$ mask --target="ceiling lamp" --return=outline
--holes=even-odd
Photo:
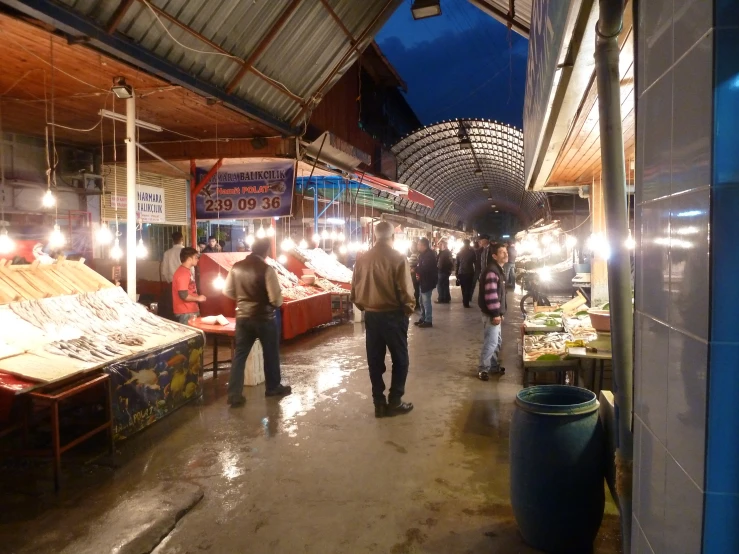
[[[492,196],[488,196],[488,200],[491,201],[492,201]],[[494,205],[493,207],[495,207]]]
[[[482,169],[478,168],[474,172],[476,176],[481,176],[483,173]]]
[[[256,236],[257,239],[262,239],[266,237],[266,233],[264,227],[260,227],[257,231]]]
[[[58,224],[55,224],[49,238],[49,246],[52,248],[58,248],[62,247],[66,243],[66,239],[62,233]]]
[[[460,140],[459,144],[461,148],[466,149],[472,149],[473,147],[471,140],[466,136],[460,138]]]
[[[143,241],[143,238],[140,238],[136,246],[135,250],[137,258],[141,259],[145,259],[148,255],[148,250]]]
[[[219,275],[214,279],[213,283],[213,287],[217,290],[221,290],[223,289],[225,285],[225,281],[221,274],[219,272]]]
[[[56,199],[53,193],[49,187],[46,192],[42,198],[42,206],[45,208],[53,208],[56,204]]]
[[[102,224],[99,228],[96,233],[96,239],[99,245],[106,245],[111,243],[113,236],[107,224]]]
[[[418,20],[441,15],[440,0],[414,0],[411,9],[414,20]]]
[[[308,248],[308,244],[306,240],[304,239],[302,239],[299,244],[299,248],[303,249],[307,249]]]
[[[114,238],[114,243],[110,251],[110,255],[111,259],[116,260],[116,261],[121,259],[123,255],[123,252],[120,246],[118,238]]]
[[[489,188],[487,184],[484,184],[482,188],[483,191],[485,192],[489,191]]]
[[[112,88],[113,93],[120,99],[129,99],[133,97],[133,90],[131,86],[126,83],[125,78],[121,77],[116,77],[114,80],[114,84]]]

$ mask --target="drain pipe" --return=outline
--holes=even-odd
[[[618,495],[624,552],[630,552],[632,504],[633,437],[632,432],[633,388],[633,313],[630,274],[630,253],[625,244],[628,234],[627,194],[621,108],[618,37],[622,29],[624,4],[623,0],[599,0],[599,19],[596,29],[595,63],[598,98],[604,201],[607,233],[612,252],[608,264],[608,283],[611,321],[616,424],[618,429],[618,440],[616,454],[616,490]]]

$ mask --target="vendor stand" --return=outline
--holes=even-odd
[[[299,276],[314,275],[315,279],[314,284],[332,295],[332,307],[335,317],[339,317],[343,320],[350,319],[352,305],[350,301],[351,284],[353,274],[351,270],[319,248],[311,249],[303,249],[296,246],[287,255],[286,267],[292,273]]]
[[[284,302],[281,311],[281,329],[283,339],[290,339],[321,325],[331,323],[333,319],[330,293],[326,293],[320,287],[304,285],[297,277],[281,264],[268,257],[266,262],[277,271]],[[202,316],[219,315],[235,318],[235,302],[224,295],[222,289],[217,288],[216,281],[219,276],[224,280],[235,263],[246,258],[249,253],[207,253],[201,255],[199,264],[200,284],[200,291],[208,300],[200,305]]]
[[[9,427],[17,426],[19,417],[25,431],[33,422],[35,413],[28,408],[45,403],[50,413],[55,463],[55,482],[58,487],[59,457],[63,451],[104,430],[109,430],[115,439],[125,438],[170,413],[201,393],[203,335],[196,330],[158,318],[133,301],[122,291],[80,262],[60,261],[50,265],[39,264],[10,266],[0,261],[0,327],[4,330],[0,342],[0,423]],[[60,445],[59,402],[92,389],[100,389],[98,400],[105,408],[106,420],[65,445]]]

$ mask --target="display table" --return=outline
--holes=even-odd
[[[592,360],[591,371],[590,390],[598,394],[602,391],[603,385],[604,371],[605,361],[612,361],[612,352],[589,352],[583,347],[570,347],[568,350],[568,357],[579,360],[581,370],[583,360]],[[596,365],[599,365],[599,370],[598,389],[595,388]]]
[[[327,324],[333,321],[332,302],[330,293],[323,293],[308,298],[283,304],[282,309],[282,337],[287,340],[298,336],[308,331],[321,325]]]

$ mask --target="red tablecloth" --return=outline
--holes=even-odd
[[[13,405],[14,399],[16,395],[34,388],[38,386],[38,384],[4,372],[0,372],[0,422],[8,422]]]
[[[333,320],[331,300],[331,294],[324,293],[300,300],[293,301],[283,304],[282,309],[282,334],[284,339],[290,339],[302,334],[315,327],[329,323]]]

